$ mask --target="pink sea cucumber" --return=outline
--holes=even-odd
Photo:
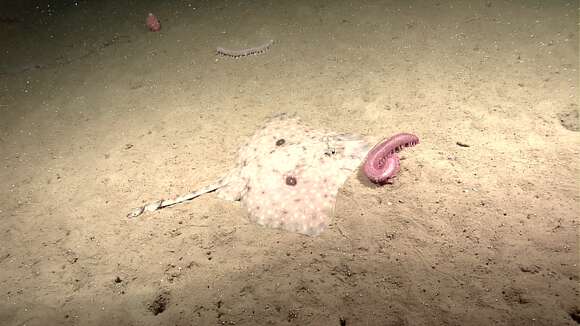
[[[238,58],[251,55],[258,55],[264,53],[269,50],[274,42],[275,41],[271,40],[266,43],[262,45],[256,47],[238,50],[232,50],[219,47],[216,50],[216,54],[229,57]]]
[[[412,147],[419,143],[419,138],[413,134],[407,133],[400,133],[382,141],[373,147],[369,152],[363,165],[363,170],[366,176],[374,183],[381,184],[390,183],[391,179],[395,177],[400,168],[399,156],[396,153],[406,147]]]
[[[161,24],[157,17],[154,14],[150,13],[149,13],[146,19],[146,25],[149,29],[151,31],[156,32],[160,30],[161,28]]]

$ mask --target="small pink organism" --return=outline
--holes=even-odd
[[[156,32],[160,30],[161,29],[161,25],[160,22],[154,14],[150,13],[149,13],[146,19],[146,25],[149,29],[151,31]]]

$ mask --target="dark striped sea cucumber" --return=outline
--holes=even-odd
[[[275,41],[271,40],[266,43],[262,45],[256,47],[238,50],[232,50],[219,47],[215,50],[217,55],[226,56],[236,58],[252,55],[257,55],[262,54],[269,50],[274,42]]]

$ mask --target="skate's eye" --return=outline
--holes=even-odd
[[[295,186],[297,183],[297,182],[296,178],[292,176],[288,176],[285,181],[287,185],[291,186]]]

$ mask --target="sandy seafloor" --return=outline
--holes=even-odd
[[[579,208],[578,45],[578,1],[306,1],[70,1],[63,3],[3,1],[0,17],[0,325],[576,325],[580,323],[578,225]],[[354,174],[341,189],[330,229],[314,238],[250,224],[242,207],[209,194],[192,202],[130,220],[124,215],[140,203],[176,196],[212,182],[232,166],[238,147],[270,116],[281,112],[296,113],[310,126],[383,138],[404,130],[419,135],[422,144],[404,153],[403,168],[394,185],[371,187]],[[236,60],[215,56],[215,47],[241,48],[261,44],[271,39],[276,41],[268,53]],[[143,23],[149,11],[161,18],[162,32],[148,32]]]

